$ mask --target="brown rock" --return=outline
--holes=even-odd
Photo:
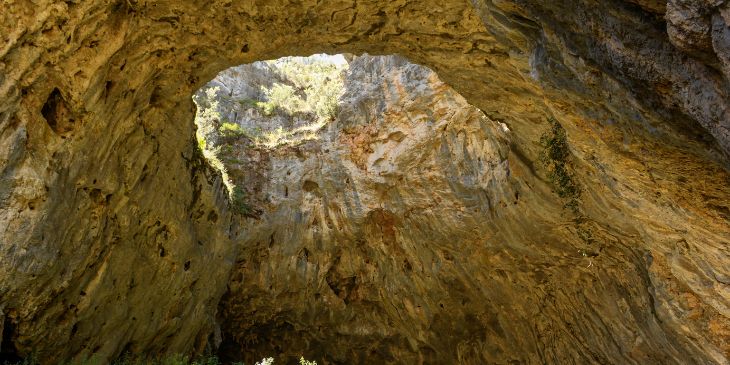
[[[0,306],[4,317],[0,353],[24,356],[35,351],[45,364],[94,354],[106,361],[126,351],[151,355],[178,352],[198,353],[216,345],[216,320],[226,321],[226,344],[246,344],[246,357],[268,349],[345,363],[556,363],[687,364],[728,363],[730,192],[727,157],[730,148],[729,80],[725,31],[726,1],[671,1],[667,7],[667,24],[657,18],[662,8],[657,2],[593,1],[325,1],[9,1],[4,2],[0,20]],[[392,150],[389,135],[378,135],[361,157],[383,177],[370,185],[366,210],[343,204],[353,196],[324,197],[338,190],[313,177],[321,196],[301,189],[302,222],[270,232],[230,214],[220,176],[195,151],[192,93],[222,69],[251,61],[318,52],[397,53],[432,69],[493,123],[505,123],[510,138],[494,138],[476,122],[426,137],[431,171],[409,159],[372,161],[363,157]],[[564,210],[540,162],[540,136],[549,130],[548,117],[554,117],[566,130],[575,182],[582,188],[578,213]],[[481,154],[500,164],[485,170],[470,158]],[[414,131],[398,130],[407,142]]]

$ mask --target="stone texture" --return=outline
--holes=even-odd
[[[229,165],[230,176],[240,176],[234,183],[247,187],[249,200],[264,214],[249,223],[238,236],[242,249],[220,313],[224,343],[220,353],[252,362],[268,354],[279,354],[284,363],[295,361],[306,349],[305,356],[332,362],[419,362],[483,361],[482,357],[471,358],[457,351],[458,338],[475,336],[465,350],[474,347],[497,348],[497,343],[488,343],[488,320],[499,327],[499,310],[486,302],[491,296],[482,291],[459,293],[490,275],[489,271],[475,270],[474,276],[464,283],[463,271],[478,263],[460,262],[464,250],[485,260],[498,222],[490,216],[508,204],[518,204],[519,196],[509,183],[509,131],[505,125],[491,120],[443,82],[431,71],[399,57],[363,57],[351,63],[338,118],[321,131],[318,140],[272,150],[251,147],[243,137],[237,147],[241,169]],[[456,331],[461,334],[450,339],[439,336],[442,331]]]
[[[331,362],[518,363],[727,364],[730,357],[728,276],[730,116],[726,1],[618,1],[576,0],[302,1],[9,1],[4,3],[0,21],[0,304],[4,319],[0,352],[24,355],[36,350],[44,363],[96,354],[106,360],[128,350],[135,353],[198,352],[217,344],[216,315],[239,340],[253,339],[246,355],[270,349],[327,357]],[[429,67],[494,123],[507,124],[510,138],[479,144],[488,131],[469,124],[439,133],[455,155],[447,162],[431,136],[427,162],[444,170],[454,161],[466,162],[450,175],[381,160],[381,190],[362,212],[325,215],[344,207],[347,196],[323,205],[323,192],[339,191],[322,176],[311,176],[296,197],[307,201],[299,246],[287,240],[295,233],[281,227],[266,238],[262,223],[230,215],[220,178],[195,153],[192,93],[229,65],[313,52],[397,53]],[[579,221],[562,207],[539,163],[540,139],[552,115],[566,128],[576,177],[583,189]],[[390,141],[355,118],[350,132],[364,166],[373,165]],[[420,176],[401,175],[410,182],[433,178],[438,189],[432,193],[395,184],[392,168],[410,168]],[[465,156],[481,155],[501,164],[484,172]],[[394,192],[420,204],[407,217]],[[360,221],[338,222],[349,214]],[[335,225],[360,229],[340,232]]]

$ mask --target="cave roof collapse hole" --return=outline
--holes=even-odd
[[[256,176],[258,167],[271,161],[271,154],[293,152],[301,157],[302,151],[315,149],[326,154],[344,144],[349,145],[337,155],[338,161],[343,156],[364,171],[384,173],[398,158],[398,152],[384,144],[400,143],[409,136],[414,138],[407,145],[423,144],[424,136],[437,134],[436,130],[444,130],[457,113],[461,119],[487,119],[482,112],[467,103],[463,97],[447,86],[428,68],[410,63],[400,56],[361,56],[316,54],[309,57],[287,57],[237,66],[224,70],[192,96],[197,108],[196,117],[198,147],[212,166],[221,171],[235,211],[243,215],[256,215],[260,212],[254,198],[273,184],[261,184],[262,176]],[[316,183],[307,179],[300,189],[316,193]],[[495,134],[506,133],[506,126],[500,123]],[[283,196],[288,198],[289,186],[283,188]],[[402,116],[394,119],[388,115]]]

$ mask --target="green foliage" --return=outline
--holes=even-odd
[[[332,121],[336,117],[339,112],[339,106],[338,102],[339,94],[335,93],[335,90],[326,90],[321,94],[317,94],[312,103],[315,113],[321,118]]]
[[[305,359],[303,358],[305,357],[300,357],[299,364],[302,365],[317,365],[316,361],[309,361]]]
[[[308,107],[305,101],[300,96],[296,94],[295,89],[289,85],[276,83],[271,86],[273,87],[263,90],[268,99],[268,103],[274,107],[282,110],[291,115],[302,111]]]
[[[255,364],[256,365],[273,365],[274,363],[274,359],[270,357],[269,358],[265,358]],[[316,361],[309,361],[304,358],[305,357],[300,357],[299,361],[299,365],[317,365]]]
[[[550,124],[550,129],[540,137],[540,142],[543,148],[540,158],[541,162],[548,172],[548,177],[553,187],[553,191],[564,200],[564,208],[572,211],[575,216],[573,219],[576,234],[580,240],[587,244],[592,244],[596,240],[593,235],[590,219],[582,212],[580,207],[582,190],[573,172],[573,167],[571,161],[571,154],[566,133],[564,129],[557,120],[551,117],[547,120]]]
[[[231,143],[230,139],[245,136],[257,145],[273,148],[285,145],[291,145],[317,138],[317,132],[338,114],[338,100],[344,89],[344,71],[347,66],[316,58],[288,57],[273,61],[266,61],[277,75],[274,79],[279,81],[274,83],[269,87],[261,87],[264,100],[250,99],[236,100],[220,92],[219,87],[210,87],[196,94],[194,98],[197,109],[195,122],[198,127],[198,145],[207,157],[212,156],[217,157],[221,144]],[[242,127],[234,121],[230,122],[222,118],[221,113],[226,114],[235,110],[223,110],[230,107],[231,103],[235,103],[235,109],[257,109],[265,116],[279,115],[286,117],[298,116],[312,121],[305,125],[290,129],[251,130]]]
[[[195,123],[198,129],[197,134],[198,138],[208,139],[215,131],[215,126],[220,121],[221,116],[218,110],[220,106],[216,96],[219,90],[219,87],[212,87],[205,90],[204,95],[196,95],[193,99],[197,107],[195,119]]]
[[[228,189],[232,210],[242,215],[251,215],[256,212],[247,201],[245,191],[234,184],[226,168],[238,169],[238,156],[233,147],[242,141],[238,137],[246,137],[256,145],[271,148],[299,143],[317,138],[317,132],[337,115],[337,100],[344,90],[343,72],[346,66],[319,59],[297,58],[286,58],[268,62],[277,75],[272,79],[277,80],[269,87],[262,87],[262,100],[252,99],[237,99],[232,92],[224,93],[216,86],[206,88],[196,94],[193,99],[197,107],[195,122],[198,127],[197,140],[199,148],[210,165],[221,173],[223,181]],[[295,127],[285,128],[264,124],[262,128],[242,128],[238,120],[228,121],[222,115],[248,116],[248,113],[240,113],[242,109],[257,109],[265,116],[279,116],[285,121],[287,116]]]
[[[242,107],[247,108],[251,108],[258,107],[259,101],[255,99],[241,99],[243,100],[238,100],[238,102]]]
[[[286,81],[286,84],[276,83],[270,88],[262,88],[268,100],[266,106],[277,108],[291,115],[298,113],[314,113],[319,119],[332,120],[338,112],[338,100],[344,88],[343,72],[346,66],[336,64],[328,62],[307,60],[306,58],[288,57],[273,61],[268,63],[277,70],[281,79]]]
[[[159,359],[145,359],[133,358],[127,355],[112,363],[115,365],[219,365],[220,363],[218,359],[213,356],[203,357],[192,359],[187,356],[179,354],[175,354]]]
[[[230,194],[231,206],[234,212],[245,216],[250,215],[254,212],[251,207],[247,201],[245,192],[242,188],[238,186],[234,186]]]
[[[235,137],[243,135],[244,133],[243,129],[238,124],[234,123],[224,122],[219,128],[218,130],[221,135],[225,137]]]
[[[201,150],[199,151],[205,151],[207,144],[206,139],[199,136],[196,136],[199,149]]]
[[[578,214],[580,201],[581,190],[572,171],[572,165],[570,161],[570,151],[566,133],[564,129],[557,120],[551,117],[547,119],[550,124],[550,129],[540,137],[540,142],[543,148],[540,158],[542,163],[547,170],[549,178],[553,186],[554,192],[565,201],[564,207]]]
[[[229,155],[234,153],[234,149],[233,146],[227,144],[220,147],[220,153],[222,154]]]
[[[267,116],[271,116],[273,115],[275,111],[277,106],[274,103],[270,102],[257,102],[256,106],[261,110],[263,114]]]
[[[284,145],[291,145],[318,138],[316,133],[330,121],[334,119],[338,112],[338,99],[344,89],[343,72],[346,66],[323,61],[312,60],[305,58],[289,57],[273,61],[268,61],[269,65],[278,73],[278,78],[283,81],[274,83],[271,87],[261,87],[267,101],[257,101],[250,99],[243,100],[238,103],[245,108],[257,108],[266,116],[277,114],[286,116],[303,115],[309,115],[314,117],[314,121],[308,124],[291,129],[278,128],[266,131],[253,131],[243,130],[244,134],[257,144],[269,148],[274,148]]]

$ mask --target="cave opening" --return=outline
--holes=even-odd
[[[252,197],[264,195],[261,199],[268,201],[271,197],[262,184],[263,174],[250,166],[272,161],[271,155],[293,152],[301,159],[305,151],[336,155],[336,144],[350,144],[347,153],[360,169],[380,171],[385,166],[393,167],[393,158],[384,151],[368,151],[373,144],[401,144],[408,135],[398,128],[383,134],[388,128],[370,122],[378,118],[388,121],[382,114],[407,111],[408,104],[419,98],[425,103],[440,103],[441,114],[434,115],[432,106],[421,106],[424,113],[405,117],[417,123],[421,134],[440,128],[445,131],[448,123],[443,123],[460,108],[467,109],[496,128],[495,136],[510,132],[505,124],[491,121],[457,92],[439,80],[435,72],[397,55],[381,56],[342,54],[316,54],[306,57],[285,57],[227,68],[194,93],[196,134],[198,147],[210,164],[221,172],[230,197],[232,210],[244,216],[257,217],[263,212]],[[282,186],[284,198],[288,198],[291,189],[320,196],[318,182],[304,178],[298,186]],[[446,91],[447,98],[438,99]]]
[[[396,55],[379,56],[359,55],[292,57],[237,66],[224,71],[194,94],[198,147],[211,164],[221,172],[230,194],[230,206],[242,219],[242,229],[235,239],[240,251],[232,282],[218,309],[222,340],[219,354],[223,360],[253,362],[272,355],[288,363],[303,356],[333,362],[373,356],[384,361],[397,357],[398,348],[416,337],[387,339],[372,349],[365,339],[351,334],[373,325],[363,318],[352,318],[352,313],[371,306],[372,291],[385,290],[397,308],[403,305],[399,298],[413,297],[425,264],[423,252],[441,265],[451,266],[460,243],[451,239],[467,226],[471,232],[465,240],[480,245],[497,201],[509,200],[511,209],[518,209],[514,188],[508,185],[510,130],[504,123],[491,119],[438,77],[435,71]],[[439,312],[451,310],[443,303],[466,303],[460,295],[446,290],[418,307]],[[250,304],[272,301],[294,291],[301,291],[306,312],[290,303],[272,307]],[[369,272],[389,272],[403,282],[390,282],[386,289]],[[352,339],[336,347],[321,339],[334,336]],[[375,320],[376,326],[387,326],[397,318],[386,316]],[[278,270],[270,266],[281,260],[293,262],[288,269]],[[344,328],[325,319],[341,317],[352,328]],[[482,335],[478,327],[468,327],[464,335]],[[273,274],[261,282],[249,279],[265,272]],[[451,325],[439,323],[444,331]]]
[[[246,180],[253,178],[246,173],[253,153],[265,153],[278,149],[296,147],[306,142],[318,140],[323,128],[337,117],[339,97],[343,94],[345,75],[349,62],[355,56],[316,54],[308,57],[287,57],[237,66],[224,70],[194,94],[193,100],[196,105],[195,123],[197,128],[196,137],[199,148],[210,164],[222,173],[223,180],[228,190],[234,211],[245,216],[256,216],[261,212],[245,200],[254,191],[245,191]]]
[[[0,21],[4,43],[0,57],[0,232],[3,286],[0,307],[13,309],[0,351],[24,356],[39,348],[43,364],[95,354],[110,360],[126,349],[152,355],[167,352],[200,353],[224,343],[231,359],[302,355],[327,363],[648,363],[726,363],[730,356],[727,302],[730,187],[726,162],[705,142],[714,137],[725,152],[730,151],[728,2],[629,0],[599,1],[222,1],[128,1],[111,2],[9,2]],[[229,137],[249,146],[225,167],[236,186],[229,194],[239,215],[232,214],[218,175],[202,163],[195,143],[191,94],[216,72],[235,64],[322,51],[397,53],[429,67],[486,114],[471,109],[426,71],[402,66],[418,78],[369,82],[365,71],[358,91],[383,90],[369,98],[347,98],[337,116],[302,143],[287,144],[289,123],[247,140],[232,123]],[[548,176],[540,160],[545,130],[554,161],[548,166],[559,173]],[[254,112],[265,113],[270,99],[252,101]],[[442,98],[415,98],[414,89]],[[562,201],[583,190],[579,199]]]

